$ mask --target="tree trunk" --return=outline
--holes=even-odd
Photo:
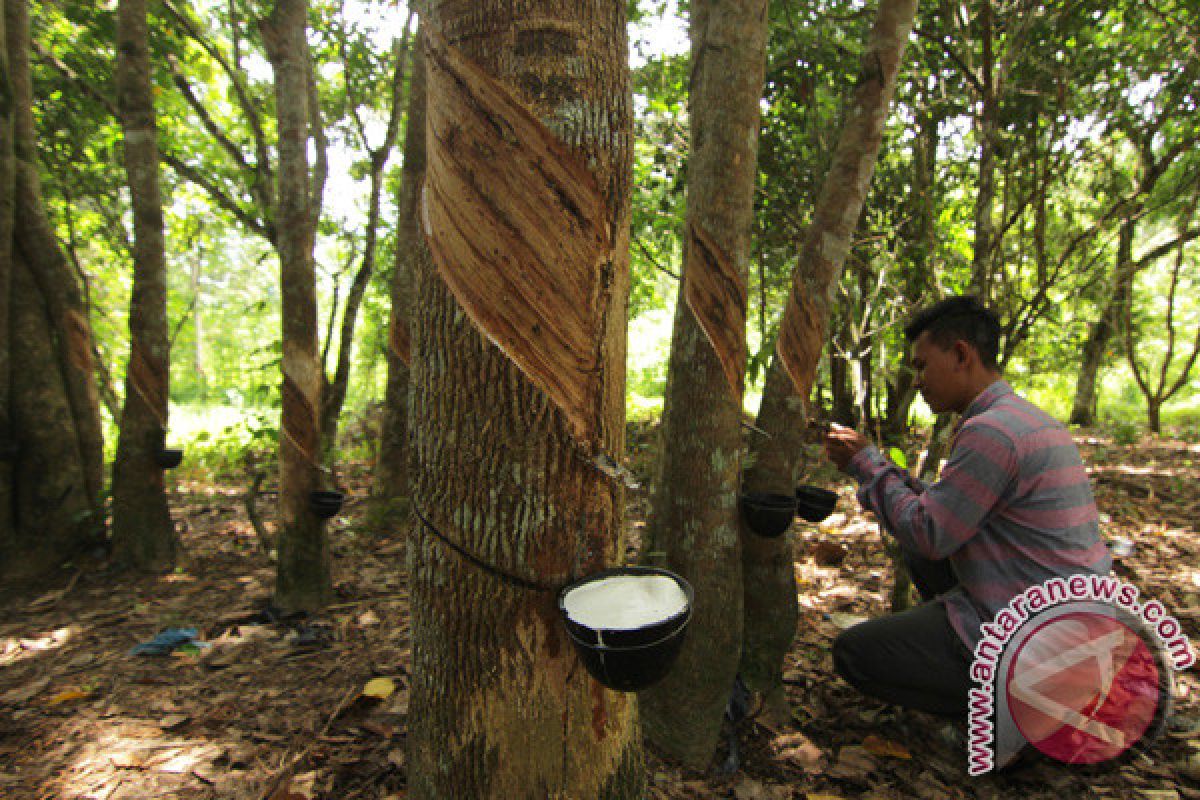
[[[92,336],[80,286],[59,245],[45,212],[37,166],[36,137],[32,110],[33,104],[29,56],[29,30],[28,5],[22,0],[9,0],[7,27],[9,56],[14,101],[15,205],[15,245],[20,251],[49,310],[56,347],[55,368],[60,371],[79,442],[78,451],[83,463],[84,488],[92,506],[97,508],[104,481],[102,425],[92,363]],[[18,391],[18,376],[14,365],[12,391]]]
[[[674,327],[663,418],[660,476],[648,525],[656,548],[665,551],[667,566],[691,581],[697,597],[691,627],[675,669],[659,684],[640,694],[647,737],[662,751],[692,767],[703,767],[711,760],[738,665],[742,617],[741,553],[737,496],[740,482],[742,393],[745,365],[746,272],[749,258],[767,28],[767,0],[716,0],[691,4],[690,152],[683,278]]]
[[[1111,341],[1118,331],[1122,309],[1132,288],[1133,270],[1133,242],[1136,229],[1136,216],[1128,215],[1123,218],[1118,234],[1118,245],[1110,292],[1100,316],[1091,326],[1083,349],[1081,367],[1077,380],[1070,421],[1072,425],[1091,426],[1095,424],[1098,404],[1097,383]]]
[[[845,358],[837,354],[832,354],[828,363],[830,382],[831,408],[831,418],[840,424],[851,426],[855,425],[855,409],[854,400],[849,381],[849,364]]]
[[[15,434],[12,424],[10,389],[10,344],[11,340],[10,317],[11,290],[13,277],[13,235],[15,198],[14,121],[14,104],[8,54],[7,24],[4,4],[0,2],[0,557],[7,561],[7,554],[14,543],[12,466],[16,455]],[[7,570],[0,568],[0,580]]]
[[[371,148],[367,142],[365,130],[359,129],[371,163],[368,220],[362,262],[353,280],[342,319],[337,357],[337,364],[333,381],[326,385],[322,400],[322,452],[331,455],[336,445],[339,421],[348,390],[355,332],[358,314],[375,267],[378,230],[381,212],[381,202],[386,166],[397,137],[404,79],[408,71],[408,57],[411,41],[407,30],[414,12],[410,8],[409,19],[405,26],[404,43],[401,48],[392,47],[395,60],[393,67],[391,101],[387,130],[382,144],[377,148]],[[356,99],[351,95],[349,99],[354,103]]]
[[[980,0],[979,33],[982,49],[980,73],[981,79],[980,115],[976,122],[980,151],[979,175],[974,214],[975,231],[973,249],[971,288],[986,305],[990,296],[992,253],[996,245],[993,219],[996,175],[995,148],[999,125],[997,88],[995,84],[995,66],[993,34],[993,9],[990,0]]]
[[[8,350],[8,426],[0,440],[5,445],[0,460],[7,464],[1,496],[8,497],[9,513],[0,518],[0,582],[35,580],[84,547],[98,541],[104,527],[99,502],[103,476],[103,444],[93,371],[90,328],[84,311],[80,289],[54,237],[44,210],[37,170],[29,57],[29,21],[26,0],[7,0],[5,25],[9,88],[0,104],[0,119],[12,118],[12,149],[12,170],[10,189],[0,208],[14,208],[11,230],[11,259],[0,271],[0,283],[8,282],[5,309],[9,324],[2,337],[22,345]]]
[[[873,171],[903,52],[913,24],[917,0],[882,2],[860,65],[859,80],[849,101],[849,112],[794,271],[792,292],[785,313],[776,353],[772,360],[756,425],[770,435],[751,438],[751,464],[744,481],[746,490],[787,493],[794,490],[806,426],[806,405],[825,341],[833,296]],[[749,536],[744,539],[745,631],[740,673],[749,688],[773,698],[781,695],[783,658],[794,636],[797,616],[791,535],[773,539]]]
[[[409,367],[411,356],[411,310],[414,276],[418,268],[429,270],[428,251],[419,232],[417,210],[418,192],[425,170],[425,71],[422,46],[418,29],[407,115],[402,178],[398,202],[395,256],[390,296],[389,335],[386,354],[388,371],[381,434],[372,490],[372,522],[380,531],[397,525],[405,517],[409,491],[408,447]]]
[[[310,121],[316,116],[310,105],[309,55],[306,37],[307,0],[278,0],[269,18],[261,21],[264,43],[274,71],[279,150],[277,232],[282,294],[282,405],[280,425],[280,529],[278,539],[278,568],[274,602],[285,610],[311,610],[325,606],[332,594],[328,544],[323,522],[310,509],[310,494],[321,486],[319,415],[321,370],[317,354],[317,317],[313,249],[319,206],[312,188],[307,151]]]
[[[409,790],[413,798],[641,798],[644,775],[635,697],[607,691],[592,681],[576,657],[556,611],[556,589],[572,578],[615,564],[622,551],[623,486],[597,468],[596,452],[618,458],[624,449],[624,376],[631,140],[625,3],[512,3],[493,0],[469,4],[432,0],[423,15],[428,91],[428,165],[420,214],[438,271],[419,270],[413,324],[411,441],[414,449],[413,504],[430,523],[417,528],[410,543],[413,668],[408,740]],[[587,318],[586,336],[570,328],[569,350],[584,366],[558,384],[538,360],[565,356],[518,337],[565,329],[539,312],[556,302],[556,292],[539,292],[558,272],[591,300],[572,310]],[[480,286],[527,279],[532,274],[539,285],[472,294]],[[513,309],[539,315],[532,328],[503,326]]]
[[[192,261],[190,274],[194,305],[192,318],[194,335],[194,368],[200,391],[200,399],[207,404],[208,396],[209,379],[204,349],[205,334],[203,304],[200,280],[203,260],[201,254],[197,252]]]
[[[117,561],[145,571],[158,571],[173,566],[178,542],[166,499],[163,471],[156,458],[166,439],[169,396],[169,346],[166,313],[167,291],[163,217],[158,175],[159,161],[145,0],[120,0],[118,14],[117,90],[124,141],[124,155],[131,195],[135,243],[133,285],[129,319],[131,354],[127,369],[125,397],[113,473],[113,552]]]

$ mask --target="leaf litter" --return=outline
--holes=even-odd
[[[6,800],[176,797],[266,800],[273,798],[403,798],[407,789],[404,750],[411,656],[402,532],[375,537],[364,532],[359,503],[330,530],[337,600],[319,619],[283,620],[266,613],[274,575],[248,524],[207,513],[213,494],[237,494],[237,486],[181,482],[172,496],[175,519],[186,522],[185,561],[177,574],[158,578],[111,575],[98,563],[64,575],[61,588],[6,603],[0,616],[0,793]],[[737,727],[742,768],[733,775],[688,771],[647,751],[648,798],[996,798],[1015,797],[1200,798],[1200,686],[1196,667],[1177,677],[1180,695],[1170,730],[1146,755],[1109,770],[1074,770],[1041,759],[1012,774],[968,779],[964,754],[939,738],[944,720],[879,704],[860,695],[835,676],[830,657],[831,641],[846,624],[885,612],[892,570],[873,520],[857,511],[845,480],[827,471],[817,476],[844,495],[837,514],[820,527],[798,522],[794,528],[800,621],[782,676],[791,718],[750,717]],[[1121,448],[1099,437],[1081,441],[1109,538],[1131,543],[1116,572],[1171,609],[1194,642],[1200,641],[1200,498],[1200,447],[1164,439]],[[171,626],[196,628],[209,647],[168,657],[138,658],[129,649]],[[645,498],[633,495],[628,524],[636,534],[646,511]],[[366,494],[367,476],[363,467],[346,472],[352,493]],[[821,464],[814,445],[808,464]]]

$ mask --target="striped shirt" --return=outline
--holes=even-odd
[[[1016,595],[1051,578],[1082,574],[1106,574],[1112,565],[1108,549],[1098,532],[1098,516],[1085,468],[1069,432],[1055,420],[1016,394],[1006,382],[998,380],[978,395],[966,409],[955,433],[950,454],[937,483],[923,485],[884,457],[876,448],[868,446],[855,455],[846,470],[860,483],[858,497],[864,508],[875,512],[882,526],[906,549],[928,560],[949,559],[960,585],[937,598],[945,605],[950,623],[971,652],[980,638],[980,624],[991,620]]]

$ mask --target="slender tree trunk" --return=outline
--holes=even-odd
[[[190,275],[194,306],[192,319],[194,334],[194,367],[202,401],[207,402],[208,396],[209,379],[204,348],[205,334],[203,305],[200,280],[202,268],[202,258],[198,252],[192,261]]]
[[[11,260],[0,271],[0,281],[7,280],[7,328],[0,337],[21,345],[8,348],[8,423],[4,454],[7,463],[3,493],[9,504],[8,514],[0,518],[0,581],[36,579],[98,538],[104,530],[99,501],[103,475],[101,426],[92,365],[92,342],[80,289],[54,237],[43,206],[37,167],[29,60],[29,21],[26,0],[7,0],[5,26],[8,71],[0,106],[0,119],[11,119],[12,162],[5,152],[0,158],[12,167],[11,188],[0,208],[13,208],[11,236],[5,236],[5,253],[11,244]],[[0,229],[9,224],[6,217],[0,220]]]
[[[1100,316],[1091,326],[1082,353],[1082,359],[1070,419],[1070,423],[1084,426],[1094,426],[1098,404],[1097,381],[1111,342],[1118,332],[1122,310],[1132,287],[1133,242],[1136,229],[1136,217],[1127,214],[1122,220],[1118,234],[1118,245],[1116,259],[1113,269],[1110,292]]]
[[[414,449],[414,504],[431,523],[417,528],[410,545],[413,655],[409,737],[409,791],[414,798],[641,798],[644,776],[635,697],[601,689],[578,662],[556,612],[555,591],[569,579],[614,564],[622,551],[623,486],[596,466],[621,456],[624,446],[624,376],[631,140],[625,3],[535,1],[519,5],[493,0],[469,4],[431,0],[423,17],[428,83],[428,165],[420,214],[439,274],[419,271],[413,322],[411,441]],[[561,277],[580,307],[563,308],[547,284]],[[565,350],[578,371],[541,369],[542,358],[565,365]],[[530,327],[505,325],[516,312],[537,318]],[[536,280],[527,291],[506,282]],[[562,332],[566,345],[540,334]],[[519,262],[520,275],[504,266]]]
[[[282,405],[280,427],[280,530],[278,538],[278,568],[274,602],[286,610],[317,609],[326,604],[332,593],[328,544],[323,522],[310,510],[310,493],[321,486],[321,468],[319,463],[321,370],[317,354],[317,316],[313,251],[319,201],[312,187],[307,150],[310,123],[317,113],[310,107],[309,56],[306,34],[307,0],[277,0],[271,15],[260,23],[268,55],[274,70],[279,150],[277,232],[282,294]]]
[[[352,281],[339,329],[336,366],[333,380],[323,384],[320,428],[322,441],[321,452],[329,459],[336,445],[338,425],[348,390],[357,317],[374,269],[378,227],[380,218],[385,159],[372,157],[367,228],[362,261]],[[333,333],[332,318],[329,333]]]
[[[851,426],[855,425],[855,407],[849,381],[848,361],[839,354],[832,354],[828,364],[830,379],[831,409],[831,417],[840,424]]]
[[[411,310],[414,276],[418,268],[429,270],[428,253],[418,227],[417,204],[419,187],[425,171],[425,73],[423,50],[418,29],[408,107],[403,169],[399,196],[395,256],[390,294],[389,337],[386,355],[388,368],[381,435],[372,491],[373,515],[376,524],[381,530],[399,524],[405,512],[409,493],[409,365],[411,357]]]
[[[166,499],[164,472],[155,459],[166,438],[169,395],[169,346],[166,313],[167,289],[163,217],[158,175],[159,161],[145,0],[120,0],[118,12],[117,89],[124,140],[124,155],[132,201],[135,244],[133,285],[129,319],[131,354],[127,369],[125,399],[113,472],[113,547],[116,560],[147,572],[166,569],[173,565],[178,541]]]
[[[847,118],[794,271],[792,291],[785,314],[776,353],[771,362],[756,426],[770,435],[751,438],[751,464],[744,481],[746,490],[787,493],[794,490],[806,426],[806,405],[825,341],[832,300],[873,171],[905,46],[913,25],[917,0],[880,3],[848,112]],[[797,613],[791,534],[776,539],[744,538],[745,634],[740,671],[748,687],[777,701],[782,693],[782,664],[795,632]]]
[[[979,295],[985,304],[989,301],[991,290],[992,253],[995,247],[994,212],[996,185],[996,169],[995,148],[999,125],[997,88],[995,84],[995,69],[992,0],[980,0],[979,33],[982,49],[980,73],[981,91],[981,112],[976,124],[980,153],[978,186],[974,212],[975,232],[973,250],[971,290]]]
[[[665,551],[667,565],[693,583],[697,606],[676,668],[659,684],[642,693],[642,717],[648,736],[661,750],[691,766],[702,767],[711,759],[738,665],[742,617],[741,551],[737,497],[740,483],[742,390],[745,364],[746,273],[749,258],[767,28],[767,0],[718,0],[691,4],[690,156],[683,278],[674,327],[663,418],[661,472],[648,527],[656,548]]]
[[[353,280],[342,319],[334,380],[324,387],[321,425],[324,453],[331,454],[336,445],[339,421],[348,390],[357,317],[375,267],[377,238],[381,212],[381,202],[386,166],[397,137],[404,79],[408,71],[408,58],[411,47],[408,29],[413,13],[410,9],[410,18],[406,24],[403,47],[393,49],[396,58],[393,71],[390,114],[386,135],[380,147],[373,149],[367,145],[371,165],[368,219],[362,263]],[[363,142],[366,146],[366,133],[362,131]]]
[[[12,467],[17,453],[10,404],[10,344],[11,340],[10,319],[11,290],[13,277],[13,235],[15,198],[14,121],[14,96],[9,64],[5,5],[0,1],[0,558],[4,558],[14,544]],[[0,578],[6,572],[0,568]]]

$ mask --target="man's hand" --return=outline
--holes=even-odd
[[[844,471],[849,463],[857,453],[871,443],[867,438],[853,429],[832,422],[830,428],[825,437],[824,444],[826,455],[840,470]]]

